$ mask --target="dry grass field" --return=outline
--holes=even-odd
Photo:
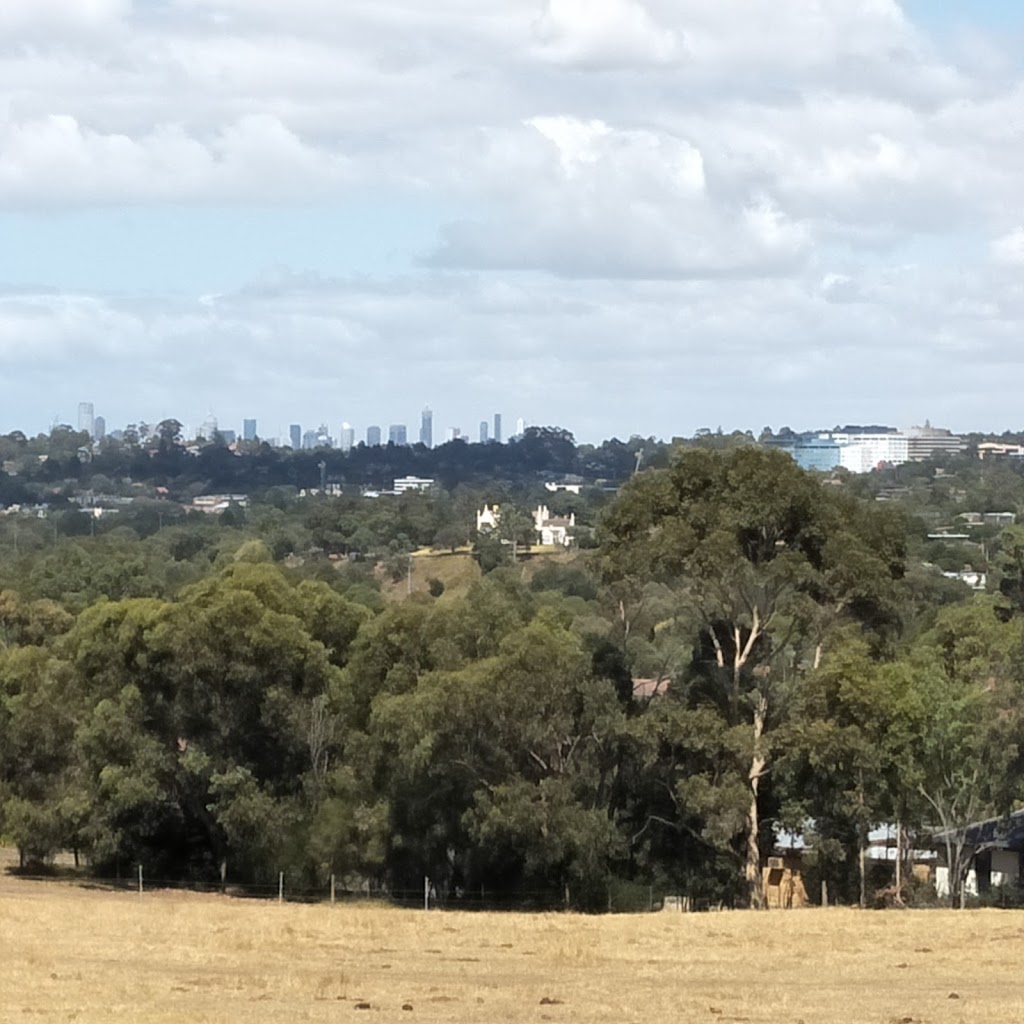
[[[33,1022],[224,1024],[309,1021],[510,1022],[659,1022],[664,1021],[917,1024],[1006,1022],[1024,1020],[1024,916],[1007,912],[860,912],[843,910],[599,917],[426,913],[382,908],[277,905],[222,897],[156,893],[140,896],[0,877],[0,1022]]]

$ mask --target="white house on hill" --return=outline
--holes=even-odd
[[[485,505],[481,511],[477,512],[476,519],[476,526],[477,532],[483,532],[497,529],[500,522],[500,507],[496,504],[492,506]]]
[[[539,537],[539,541],[542,546],[560,546],[567,547],[573,542],[569,531],[576,526],[574,512],[568,518],[552,517],[547,505],[539,505],[534,515],[534,525]]]

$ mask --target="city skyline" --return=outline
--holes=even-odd
[[[760,433],[767,443],[786,449],[805,468],[822,469],[825,463],[838,458],[845,447],[847,459],[853,459],[862,448],[867,464],[875,458],[875,446],[892,455],[890,438],[911,452],[941,450],[960,451],[965,447],[958,433],[946,427],[933,425],[928,417],[914,425],[868,424],[863,418],[859,424],[802,426],[795,430],[788,424],[779,425],[777,435],[772,425],[765,425]],[[307,450],[323,447],[336,448],[346,453],[361,444],[368,446],[388,445],[433,447],[433,410],[427,406],[422,409],[418,436],[414,440],[406,423],[389,423],[386,430],[377,424],[367,424],[364,435],[347,420],[342,421],[335,437],[326,421],[315,428],[303,429],[302,423],[290,423],[286,432],[273,433],[259,432],[259,417],[243,417],[241,432],[226,426],[211,411],[197,428],[178,420],[184,440],[210,440],[217,436],[228,443],[266,441],[276,446]],[[443,444],[457,439],[469,443],[502,443],[502,413],[495,412],[492,419],[480,420],[476,435],[457,426],[447,427]],[[78,430],[87,432],[96,442],[106,437],[106,419],[96,414],[94,402],[78,402]],[[527,424],[523,417],[517,417],[514,432],[506,439],[515,440],[524,434]],[[148,436],[153,436],[159,423],[139,422],[146,424]],[[121,437],[127,425],[113,429],[112,437]],[[991,428],[978,432],[992,436],[1002,432]],[[735,427],[726,432],[755,433]],[[708,428],[700,428],[694,435],[713,432]],[[560,424],[544,424],[549,427],[567,428]],[[890,457],[880,461],[902,461]],[[633,433],[626,437],[648,436]],[[576,443],[589,443],[577,437]]]
[[[114,431],[122,431],[130,425],[138,426],[144,424],[154,430],[163,419],[173,419],[180,423],[183,435],[188,439],[203,438],[209,439],[216,433],[233,443],[236,439],[245,441],[268,440],[297,449],[314,447],[325,441],[332,447],[348,450],[360,443],[360,428],[347,420],[342,420],[335,437],[326,418],[319,418],[319,425],[315,428],[299,423],[292,422],[275,430],[260,429],[261,418],[257,416],[242,416],[240,430],[230,426],[210,410],[197,425],[186,422],[176,416],[162,417],[158,420],[139,418],[114,427]],[[386,431],[378,424],[369,423],[365,427],[366,443],[424,444],[428,448],[433,447],[433,410],[428,405],[422,409],[418,434],[413,440],[406,423],[390,423]],[[95,402],[82,401],[77,404],[77,426],[58,417],[51,421],[50,428],[63,424],[100,440],[106,435],[106,418],[95,414]],[[472,440],[466,432],[455,426],[447,431],[464,440]],[[527,422],[521,416],[517,420],[516,436],[523,434]],[[481,421],[481,442],[489,440],[486,428],[490,421]],[[500,426],[502,413],[494,413],[494,422]],[[372,443],[369,438],[374,430],[378,441]]]

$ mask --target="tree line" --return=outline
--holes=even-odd
[[[313,886],[333,875],[385,892],[419,888],[427,875],[452,903],[472,893],[551,893],[579,908],[602,909],[611,887],[680,892],[694,899],[757,906],[763,902],[762,868],[781,830],[803,832],[814,849],[813,870],[839,899],[867,903],[892,880],[875,878],[865,855],[870,829],[891,821],[920,838],[942,830],[955,900],[968,867],[962,829],[974,819],[1008,811],[1020,797],[1024,633],[1015,591],[975,596],[924,571],[912,553],[913,529],[901,509],[805,474],[780,452],[743,445],[732,450],[681,449],[665,467],[640,472],[594,513],[595,547],[574,559],[527,566],[500,561],[467,589],[384,601],[374,562],[290,560],[274,541],[288,518],[255,533],[236,524],[182,523],[127,545],[110,536],[67,541],[0,563],[0,832],[33,864],[70,849],[101,877],[144,865],[148,877],[242,884],[271,881],[281,869]],[[307,524],[340,549],[355,528],[350,507],[323,502]],[[912,877],[906,872],[897,899],[911,899]]]

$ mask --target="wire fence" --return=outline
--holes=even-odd
[[[248,883],[149,877],[141,867],[132,874],[119,877],[94,877],[81,870],[55,870],[45,874],[11,867],[6,876],[16,880],[77,887],[83,889],[147,895],[180,892],[294,904],[342,905],[383,905],[413,909],[463,911],[643,913],[664,910],[707,910],[715,907],[681,900],[657,888],[639,883],[617,883],[600,892],[591,891],[582,896],[565,889],[489,889],[485,886],[471,890],[458,888],[447,891],[426,879],[420,888],[349,888],[341,878],[333,877],[321,884],[311,884],[291,879],[282,871],[276,881]]]

